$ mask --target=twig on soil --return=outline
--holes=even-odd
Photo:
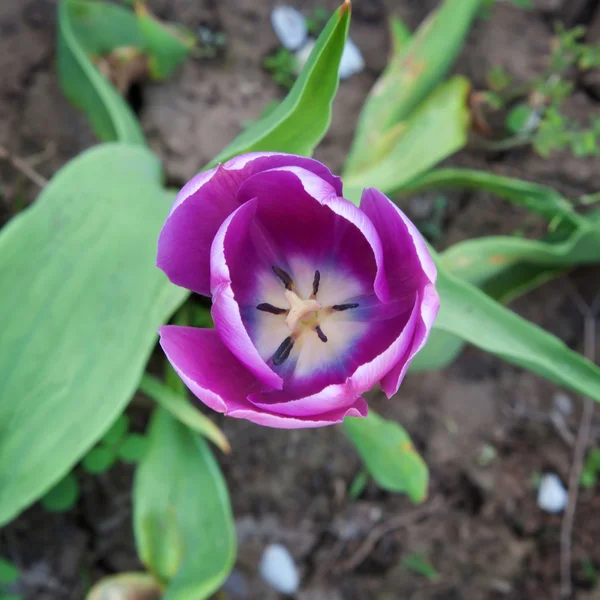
[[[12,154],[3,146],[0,145],[0,159],[6,160],[17,170],[38,186],[41,188],[46,187],[48,180],[38,173],[27,161]]]
[[[594,406],[594,401],[587,397],[583,399],[583,409],[576,439],[569,479],[568,504],[561,523],[560,546],[561,588],[560,592],[563,599],[571,596],[572,588],[571,583],[572,535],[578,496],[580,478],[590,435]],[[591,361],[595,361],[595,322],[600,306],[600,294],[597,295],[591,305],[587,304],[576,289],[573,289],[573,298],[584,318],[584,355]]]
[[[380,525],[372,530],[354,554],[334,567],[333,572],[337,574],[347,572],[352,570],[365,560],[375,547],[381,538],[392,531],[409,525],[418,520],[435,512],[440,509],[443,503],[439,495],[427,504],[416,509],[410,512],[401,514]]]
[[[571,447],[575,444],[575,436],[570,430],[563,416],[555,408],[551,413],[527,408],[522,399],[518,399],[514,406],[508,402],[503,408],[504,415],[508,418],[513,418],[522,419],[538,423],[548,423],[552,425],[565,444]]]

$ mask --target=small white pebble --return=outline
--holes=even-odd
[[[297,568],[292,557],[287,549],[283,546],[279,544],[270,544],[264,551],[260,560],[259,569],[260,574],[267,584],[277,591],[283,594],[293,594],[297,592],[299,588],[299,576]]]
[[[271,13],[271,23],[276,34],[283,46],[289,50],[297,50],[304,44],[307,38],[308,31],[305,17],[297,10],[289,6],[277,6]]]
[[[555,514],[562,512],[566,506],[568,501],[568,493],[557,474],[550,473],[543,476],[540,483],[537,500],[538,507],[547,512]]]
[[[353,75],[362,71],[365,67],[365,63],[361,52],[354,42],[348,38],[344,47],[340,63],[339,73],[340,79],[346,79]]]
[[[553,397],[554,399],[554,405],[556,409],[563,415],[567,416],[572,413],[572,402],[571,398],[562,392],[556,392]]]

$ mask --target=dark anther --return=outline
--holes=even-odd
[[[335,311],[345,311],[345,310],[357,308],[360,305],[357,303],[346,303],[348,304],[333,305],[331,308]]]
[[[313,296],[316,296],[318,292],[320,281],[320,274],[319,270],[316,270],[314,275],[313,284],[313,290],[312,292]]]
[[[273,266],[272,269],[275,274],[282,282],[288,290],[293,290],[293,281],[290,275],[285,271],[279,267]]]
[[[317,326],[316,328],[316,332],[319,338],[322,342],[327,342],[328,340],[327,336],[325,335],[320,326]]]
[[[291,337],[287,337],[281,344],[276,351],[273,356],[273,363],[275,366],[279,366],[285,362],[289,356],[293,347],[294,343],[293,339]]]
[[[285,309],[279,308],[272,305],[268,303],[262,303],[258,305],[257,304],[256,308],[261,311],[270,313],[276,315],[283,314],[289,312]]]

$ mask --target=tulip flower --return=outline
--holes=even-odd
[[[362,395],[378,383],[389,398],[396,393],[415,354],[424,346],[439,308],[435,266],[420,233],[399,208],[377,189],[364,189],[359,208],[342,197],[342,181],[315,159],[277,153],[253,153],[241,155],[193,178],[181,189],[159,237],[157,264],[173,283],[212,298],[213,330],[169,325],[160,328],[161,346],[176,371],[192,392],[212,410],[267,426],[283,428],[317,427],[341,422],[345,416],[366,416],[368,408]]]

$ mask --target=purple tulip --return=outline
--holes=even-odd
[[[215,330],[166,325],[160,329],[161,344],[172,365],[191,391],[212,410],[267,426],[285,428],[317,427],[341,422],[345,416],[366,416],[368,408],[361,395],[379,382],[388,397],[396,393],[414,355],[424,346],[439,308],[439,299],[435,289],[436,269],[424,241],[413,224],[385,195],[372,188],[364,190],[359,208],[342,197],[342,181],[316,160],[293,155],[270,153],[244,154],[195,177],[181,189],[159,237],[157,263],[173,283],[211,298]]]

